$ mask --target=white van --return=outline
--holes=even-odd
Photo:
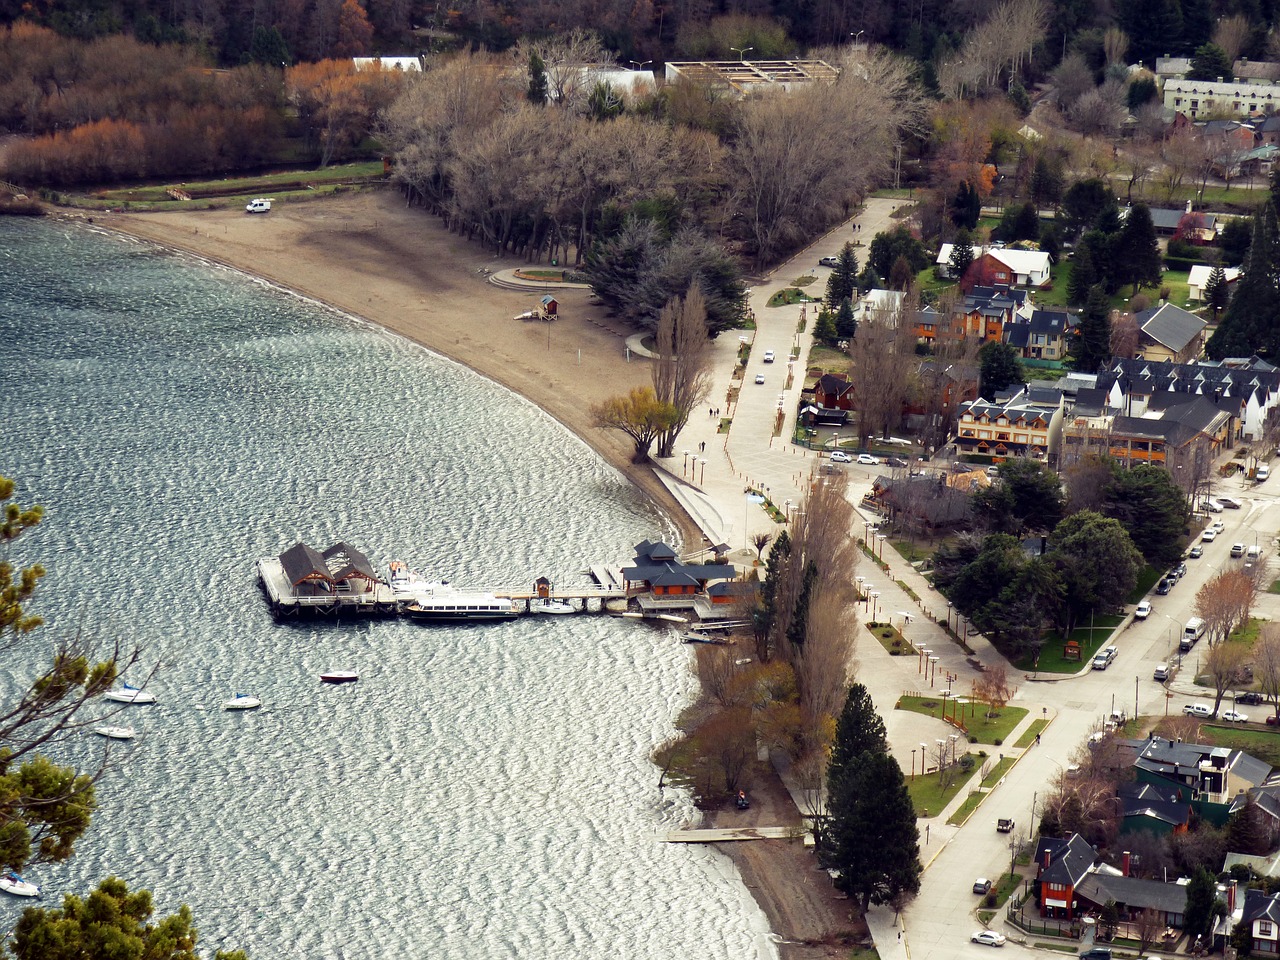
[[[247,213],[266,213],[271,211],[272,199],[266,198],[255,198],[248,203],[245,208]]]
[[[1188,652],[1195,643],[1202,638],[1207,629],[1204,619],[1197,617],[1192,617],[1187,622],[1179,646],[1179,650],[1184,653]]]
[[[1257,466],[1255,473],[1255,481],[1260,483],[1266,481],[1269,477],[1269,466],[1265,464]]]
[[[1253,562],[1258,560],[1260,556],[1260,547],[1256,545],[1252,545],[1247,548],[1245,556],[1247,561]]]

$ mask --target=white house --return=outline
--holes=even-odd
[[[988,255],[1009,269],[1011,277],[998,281],[1011,285],[1039,287],[1049,282],[1051,274],[1051,259],[1047,252],[1036,250],[1026,250],[996,246],[974,248],[974,262]],[[949,277],[950,259],[954,244],[944,242],[935,261],[938,275],[942,277]]]
[[[1195,301],[1200,301],[1204,299],[1203,291],[1213,270],[1213,266],[1196,264],[1191,268],[1188,279],[1189,299]],[[1225,267],[1223,272],[1228,285],[1234,283],[1242,273],[1241,269],[1236,267]]]
[[[1163,101],[1165,107],[1195,120],[1211,114],[1228,112],[1239,117],[1275,112],[1280,106],[1280,87],[1255,83],[1178,80],[1170,80],[1164,85]]]

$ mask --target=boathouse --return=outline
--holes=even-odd
[[[325,614],[348,609],[364,612],[394,612],[397,606],[394,591],[379,577],[365,554],[347,542],[337,542],[322,552],[300,541],[275,558],[266,558],[257,562],[259,577],[273,610],[279,613],[295,613],[305,609]]]
[[[705,598],[708,582],[715,580],[732,580],[737,574],[732,564],[691,564],[681,562],[673,548],[664,543],[645,540],[636,545],[634,558],[631,565],[622,569],[627,594],[639,598],[643,607],[646,600],[663,605],[690,606],[695,597]]]

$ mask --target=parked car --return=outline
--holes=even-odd
[[[908,466],[908,462],[900,457],[890,457],[886,458],[886,464],[891,467],[898,468],[905,468]]]
[[[1198,544],[1193,546],[1192,546],[1188,553],[1188,557],[1191,559],[1200,559],[1203,555],[1203,547]]]
[[[975,931],[971,936],[971,942],[996,947],[1002,947],[1005,943],[1007,938],[1002,934],[995,931],[987,930]]]
[[[1254,705],[1260,705],[1264,703],[1265,699],[1262,694],[1256,691],[1245,691],[1236,695],[1235,700],[1237,704]]]
[[[1206,529],[1202,532],[1201,539],[1202,542],[1211,542],[1215,540],[1218,531],[1211,527]]]
[[[879,458],[872,455],[863,453],[858,455],[857,462],[864,465],[878,465],[880,462]]]
[[[837,257],[827,256],[821,258],[819,261],[819,265],[825,267],[838,267],[839,261]]]
[[[1167,595],[1170,591],[1174,582],[1167,578],[1162,578],[1157,585],[1155,589],[1156,594],[1161,595]]]
[[[843,451],[835,450],[830,455],[830,460],[842,463],[852,463],[853,459],[851,455]]]
[[[1215,532],[1220,533],[1224,532],[1224,523],[1221,519],[1217,519],[1212,522],[1211,527]]]
[[[1170,575],[1180,579],[1186,574],[1187,570],[1185,562],[1180,562],[1170,571]]]
[[[759,384],[765,384],[765,375],[762,373],[755,375],[754,383]]]
[[[1112,960],[1113,956],[1111,948],[1095,947],[1080,954],[1077,960]]]
[[[763,362],[767,364],[775,362],[775,350],[766,350],[763,357]]]
[[[1257,467],[1254,477],[1255,481],[1259,483],[1266,481],[1269,477],[1269,466],[1264,464]]]
[[[254,198],[245,207],[247,213],[269,213],[271,209],[272,199],[266,198]]]
[[[992,881],[986,878],[979,878],[973,883],[972,892],[975,894],[984,895],[990,891],[992,887]]]
[[[1146,619],[1152,613],[1152,605],[1149,601],[1143,600],[1135,607],[1134,615],[1136,619]]]
[[[1244,556],[1245,550],[1245,545],[1242,543],[1234,543],[1231,548],[1230,555],[1233,558],[1240,558]]]
[[[1015,827],[1015,821],[1011,818],[1001,818],[997,820],[997,831],[1001,833],[1010,833],[1014,831]]]
[[[1235,710],[1223,710],[1220,715],[1220,719],[1229,722],[1247,723],[1249,720],[1248,715]]]
[[[1091,661],[1091,668],[1094,670],[1106,670],[1112,661],[1107,657],[1101,654],[1097,654]]]
[[[1184,706],[1183,713],[1189,716],[1206,719],[1212,717],[1213,712],[1209,705],[1202,703],[1189,703]]]
[[[1163,663],[1156,666],[1154,671],[1153,678],[1156,682],[1165,682],[1169,677],[1169,669],[1167,665]]]
[[[1214,513],[1221,513],[1223,510],[1223,505],[1215,499],[1211,498],[1202,501],[1201,507],[1205,510]]]

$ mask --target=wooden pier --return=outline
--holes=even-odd
[[[712,843],[769,839],[794,839],[805,836],[807,844],[809,835],[806,827],[797,825],[788,827],[701,828],[669,831],[656,837],[660,842],[675,843]]]

